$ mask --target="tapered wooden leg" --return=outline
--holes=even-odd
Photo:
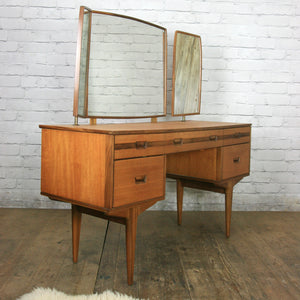
[[[230,234],[231,217],[232,207],[233,186],[233,185],[234,184],[229,183],[225,190],[225,214],[226,232],[226,237],[229,238]]]
[[[134,268],[135,254],[136,235],[137,227],[137,221],[138,213],[136,208],[131,208],[129,211],[128,216],[126,219],[126,245],[127,267],[127,277],[128,285],[132,285],[133,283]]]
[[[182,212],[183,198],[183,194],[184,188],[181,180],[178,179],[176,180],[177,184],[177,217],[178,225],[181,225],[182,221]]]
[[[79,242],[80,238],[81,220],[81,213],[79,210],[78,206],[74,205],[72,205],[72,238],[73,258],[73,262],[77,264],[78,258]]]

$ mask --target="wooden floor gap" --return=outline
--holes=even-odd
[[[98,267],[97,274],[96,278],[98,278],[98,277],[100,273],[100,269],[101,265],[104,252],[107,238],[108,231],[110,223],[110,222],[108,219],[107,222],[104,238],[103,240],[103,244],[102,246],[100,258]],[[95,289],[96,287],[96,280],[95,282],[93,292],[94,293],[96,293]]]

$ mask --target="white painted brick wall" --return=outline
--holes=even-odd
[[[4,207],[67,207],[40,196],[40,133],[39,124],[71,123],[74,80],[74,70],[79,6],[83,4],[94,9],[129,15],[158,24],[168,29],[168,108],[170,112],[173,37],[175,29],[201,35],[203,45],[203,82],[201,114],[188,119],[245,122],[253,123],[251,174],[235,187],[234,210],[300,210],[300,25],[300,2],[293,0],[242,0],[223,1],[173,0],[143,0],[103,1],[87,0],[83,2],[70,0],[0,0],[0,205]],[[198,191],[190,189],[185,191],[185,209],[196,210],[223,210],[223,195]],[[175,183],[168,180],[166,200],[156,205],[156,209],[175,209]]]

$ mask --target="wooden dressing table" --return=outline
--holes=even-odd
[[[72,203],[72,229],[73,261],[77,263],[80,233],[81,215],[84,213],[124,224],[126,228],[127,273],[128,285],[133,283],[136,232],[138,215],[158,201],[165,198],[165,186],[166,176],[177,180],[178,223],[181,224],[182,214],[183,191],[184,187],[198,188],[225,194],[226,222],[226,236],[230,235],[230,222],[233,186],[249,173],[251,124],[245,124],[197,121],[175,122],[157,122],[157,117],[167,115],[167,30],[161,26],[128,16],[92,10],[86,7],[80,7],[79,15],[73,110],[74,124],[67,126],[41,125],[42,135],[41,193],[51,199]],[[200,113],[202,67],[202,46],[200,36],[176,30],[174,40],[172,90],[172,115],[183,116]],[[97,118],[153,118],[151,123],[96,124]],[[90,118],[90,125],[78,125],[78,118]]]
[[[226,235],[229,236],[233,186],[249,173],[250,157],[251,124],[196,121],[176,122],[139,123],[68,126],[39,125],[42,130],[42,154],[41,193],[51,199],[72,203],[73,260],[77,263],[80,232],[81,214],[85,213],[124,224],[126,229],[127,272],[128,284],[133,283],[136,232],[138,215],[158,201],[165,198],[165,182],[166,176],[177,179],[178,222],[181,223],[183,187],[194,187],[224,193],[226,202]]]

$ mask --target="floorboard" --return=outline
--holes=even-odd
[[[81,241],[79,251],[79,262],[74,265],[72,261],[71,232],[71,213],[67,210],[44,210],[22,209],[0,209],[0,299],[15,299],[21,295],[30,291],[35,287],[44,287],[55,288],[70,294],[87,293],[92,293],[93,291],[100,259],[101,251],[105,231],[106,221],[89,216],[83,215]]]
[[[137,234],[134,285],[127,286],[126,267],[125,229],[122,225],[84,215],[83,220],[78,263],[73,265],[71,243],[71,212],[66,210],[0,209],[0,299],[14,299],[38,286],[54,288],[70,294],[87,294],[108,289],[145,299],[292,299],[300,299],[300,212],[233,212],[231,236],[228,240],[225,236],[224,212],[184,212],[181,226],[176,225],[176,212],[148,211],[139,216]]]

